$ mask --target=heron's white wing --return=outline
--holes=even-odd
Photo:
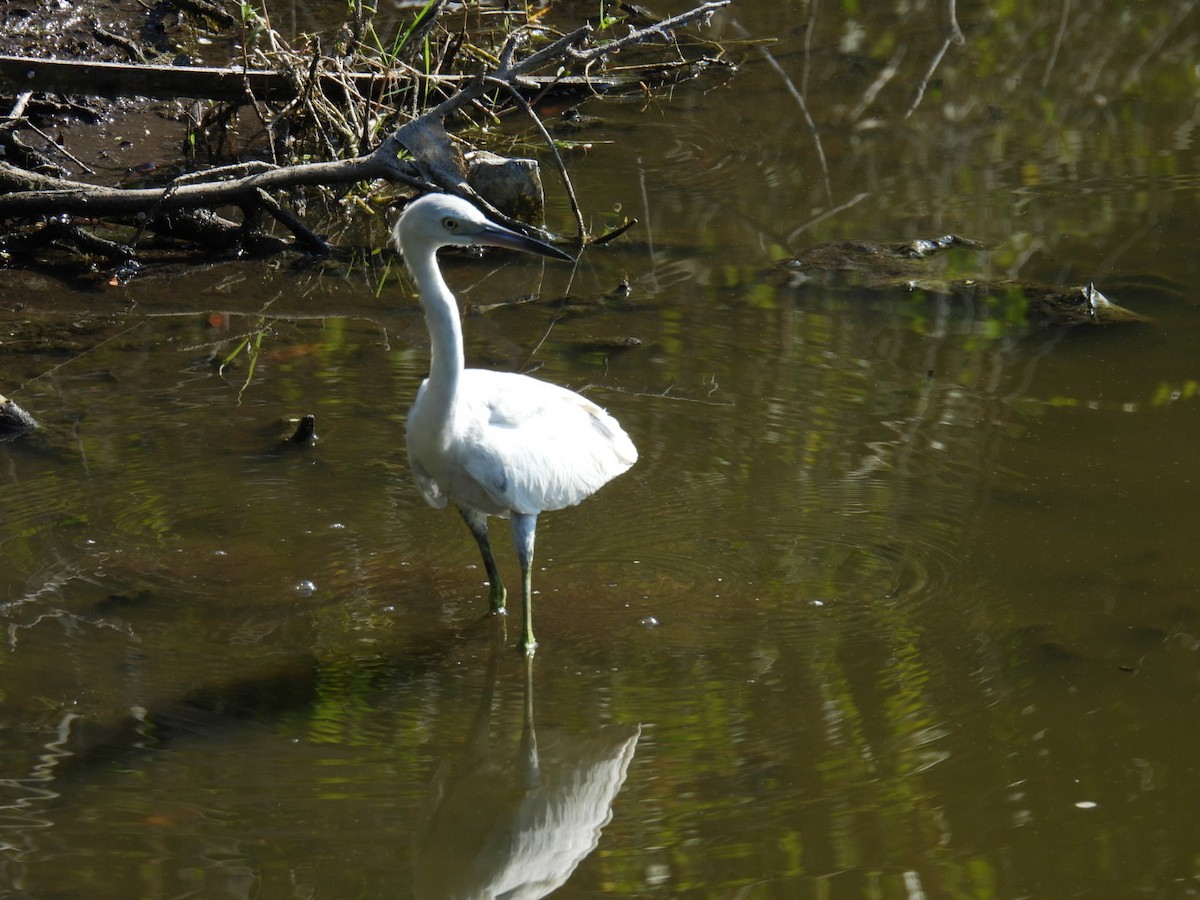
[[[419,490],[428,504],[435,508],[445,508],[449,499],[434,476],[427,472],[418,461],[410,459],[410,466]]]
[[[426,467],[426,462],[435,463],[440,462],[440,455],[431,448],[436,447],[436,442],[428,442],[429,435],[419,434],[414,426],[413,414],[421,404],[422,399],[426,392],[428,383],[427,379],[421,384],[409,415],[407,434],[409,463],[419,490],[428,504],[436,508],[445,508],[449,502],[448,484],[441,484],[444,477],[440,480],[437,472]]]
[[[615,419],[591,401],[569,390],[522,375],[473,369],[464,371],[454,428],[458,457],[466,473],[484,490],[496,509],[531,514],[577,504],[614,477],[627,470],[637,459],[637,450]]]

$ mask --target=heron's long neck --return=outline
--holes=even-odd
[[[437,263],[435,251],[405,255],[406,260],[418,288],[431,341],[431,367],[426,391],[428,402],[448,416],[456,398],[460,379],[465,364],[461,323],[455,298],[444,281]]]

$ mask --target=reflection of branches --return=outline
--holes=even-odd
[[[912,103],[902,118],[908,119],[919,105],[922,99],[930,81],[952,43],[961,46],[965,44],[965,38],[958,24],[956,16],[956,0],[947,0],[947,14],[949,22],[949,29],[942,45],[934,56],[922,80],[918,85],[916,94]]]
[[[62,599],[64,587],[76,581],[98,584],[92,574],[73,564],[55,564],[39,574],[40,582],[26,591],[23,595],[0,604],[0,614],[6,621],[9,651],[15,650],[18,642],[18,634],[22,631],[31,631],[47,620],[62,620],[70,627],[85,621],[93,627],[110,629],[123,633],[132,633],[128,627],[100,620],[84,620],[65,608],[55,604]]]
[[[812,135],[822,173],[827,201],[833,204],[833,195],[829,169],[819,130],[809,111],[803,92],[798,89],[782,67],[766,47],[758,45],[757,52],[780,77],[789,93],[798,105],[807,127]],[[750,38],[750,33],[736,20],[731,20],[731,24],[743,39]]]
[[[34,836],[55,824],[43,809],[62,796],[50,786],[59,762],[72,756],[66,745],[71,735],[72,724],[81,717],[74,713],[66,713],[59,722],[53,739],[44,745],[45,752],[40,754],[37,763],[29,774],[22,778],[0,778],[0,807],[4,822],[2,829],[5,850],[11,852],[19,849],[28,853],[38,847]]]
[[[1044,90],[1048,84],[1060,50],[1066,30],[1069,17],[1071,0],[1063,0],[1063,6],[1059,26],[1055,36],[1053,47],[1041,80],[1041,86]]]
[[[1176,31],[1185,18],[1190,15],[1197,4],[1197,0],[1189,0],[1180,6],[1173,20],[1164,28],[1159,33],[1142,54],[1131,67],[1122,84],[1122,89],[1127,90],[1140,79],[1141,70],[1146,63],[1158,55],[1169,36]]]
[[[889,61],[876,79],[864,92],[862,99],[849,115],[849,121],[853,124],[860,118],[882,89],[895,75],[905,54],[906,47],[902,45],[897,47]]]
[[[759,46],[758,51],[767,62],[782,78],[787,89],[799,107],[806,125],[813,137],[814,143],[822,173],[828,203],[833,203],[833,196],[828,164],[823,147],[820,133],[810,113],[803,94],[798,90],[777,61],[765,47]]]
[[[856,205],[870,195],[869,192],[861,192],[848,201],[840,205],[824,211],[791,231],[788,235],[786,243],[789,247],[798,236],[831,216],[836,215]]]
[[[809,20],[806,25],[804,39],[803,67],[800,92],[806,99],[808,95],[808,83],[811,59],[812,39],[816,25],[819,0],[811,0]]]

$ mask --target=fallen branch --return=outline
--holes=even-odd
[[[733,0],[711,0],[690,11],[640,29],[618,39],[589,47],[590,25],[578,29],[517,60],[517,52],[528,32],[519,29],[508,37],[491,72],[470,77],[420,73],[398,64],[399,77],[457,90],[430,109],[394,129],[370,152],[346,159],[277,166],[263,162],[185,175],[164,186],[130,189],[101,186],[27,170],[0,160],[0,219],[36,219],[49,216],[112,217],[137,222],[139,238],[143,230],[181,234],[181,229],[218,230],[224,244],[236,233],[244,240],[264,212],[288,229],[302,248],[321,253],[330,251],[325,242],[276,199],[276,193],[302,187],[343,186],[380,180],[400,183],[419,192],[443,190],[468,197],[509,226],[523,227],[486,201],[471,185],[470,172],[459,149],[446,130],[446,120],[498,91],[516,98],[517,106],[532,115],[526,96],[575,80],[589,88],[606,82],[591,76],[536,76],[538,71],[554,65],[591,65],[601,58],[638,45],[672,39],[673,30],[707,18]],[[87,92],[128,91],[145,94],[266,99],[283,96],[298,98],[318,84],[321,91],[350,92],[361,79],[363,96],[379,98],[380,74],[325,73],[312,61],[306,78],[287,72],[85,63],[0,57],[0,74],[23,85],[66,90],[82,76],[89,82]],[[582,217],[564,165],[557,163],[576,217],[581,245],[586,240]],[[211,210],[231,206],[241,209],[245,220],[240,226],[216,216]],[[133,256],[131,248],[112,245],[104,254]],[[554,148],[545,127],[534,117],[540,135]],[[55,240],[67,240],[79,231],[60,230]],[[12,252],[18,245],[10,237],[1,248]]]
[[[61,59],[42,59],[0,54],[0,82],[6,81],[25,92],[54,93],[111,98],[124,97],[144,97],[158,99],[202,99],[226,102],[243,102],[250,96],[267,103],[296,99],[301,86],[289,74],[274,70],[233,67],[175,66]],[[367,96],[387,77],[397,77],[414,84],[425,82],[450,85],[472,81],[473,75],[431,75],[405,65],[388,72],[317,72],[314,77],[323,95],[339,102],[351,92]],[[640,89],[647,76],[642,72],[591,76],[526,75],[521,86],[528,95],[551,88],[603,94],[622,89]]]
[[[140,188],[113,188],[32,173],[0,161],[0,208],[0,217],[11,217],[67,213],[79,215],[134,215],[156,211],[241,204],[254,201],[258,190],[283,189],[309,185],[328,185],[380,178],[400,181],[425,190],[434,187],[418,176],[412,164],[397,158],[394,138],[389,138],[373,153],[357,158],[270,168],[264,171],[226,180],[181,180],[166,187]]]
[[[280,167],[225,180],[192,181],[171,184],[164,188],[119,189],[32,173],[0,161],[0,214],[0,218],[71,214],[88,217],[157,215],[174,211],[235,205],[247,210],[262,207],[267,190],[279,190],[307,185],[333,185],[380,179],[398,181],[426,191],[434,187],[419,177],[412,165],[399,159],[394,139],[388,139],[373,153],[353,159]],[[294,216],[280,216],[278,205],[273,202],[268,211],[290,229],[304,246],[327,252],[328,248]]]

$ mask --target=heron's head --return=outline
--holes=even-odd
[[[398,250],[407,257],[414,252],[433,252],[444,246],[492,246],[532,253],[570,261],[572,257],[545,242],[524,235],[493,222],[467,201],[447,194],[429,194],[409,203],[400,214],[392,230],[393,240]]]

